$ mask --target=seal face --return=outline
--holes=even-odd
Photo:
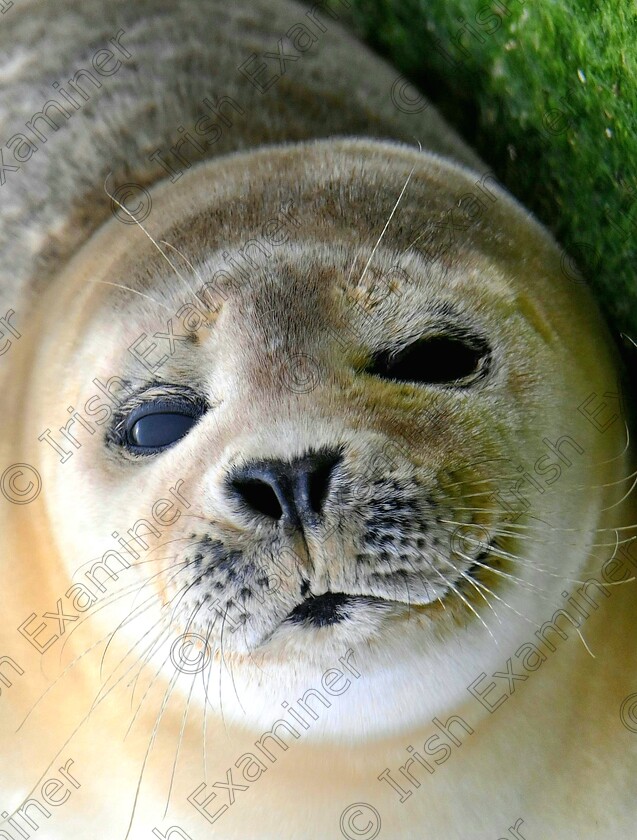
[[[364,715],[357,708],[316,726],[310,737],[362,737],[394,731],[452,706],[461,696],[478,649],[487,663],[496,656],[495,631],[523,641],[528,622],[541,619],[545,599],[557,596],[587,558],[604,494],[592,494],[584,529],[574,488],[590,483],[591,460],[603,481],[605,456],[621,447],[617,438],[596,436],[575,409],[593,389],[605,388],[615,362],[585,290],[560,275],[560,253],[546,234],[494,183],[483,183],[483,212],[469,224],[466,196],[475,195],[475,177],[466,170],[400,146],[369,141],[329,141],[254,152],[201,166],[184,181],[155,188],[152,217],[136,227],[110,222],[67,267],[46,305],[49,314],[61,308],[79,325],[72,347],[41,371],[56,378],[71,405],[90,404],[77,379],[61,373],[81,366],[83,383],[112,382],[108,411],[75,427],[78,450],[62,465],[64,439],[47,440],[55,537],[61,557],[102,556],[120,534],[119,562],[152,593],[146,624],[160,650],[167,634],[194,635],[215,669],[232,662],[232,684],[201,700],[256,726],[264,717],[263,704],[236,701],[256,692],[279,704],[340,650],[355,649],[373,690]],[[166,509],[169,537],[143,516],[167,485],[181,511]],[[246,248],[271,219],[278,219],[279,246]],[[411,693],[415,674],[424,681],[420,704],[397,716],[398,699]],[[596,359],[579,353],[583,333],[600,336]],[[47,405],[34,432],[56,424],[54,405]],[[63,510],[80,491],[84,502],[71,523]],[[465,215],[453,217],[457,232],[450,238],[448,215],[459,198]],[[424,677],[434,668],[444,674],[443,686]],[[386,691],[388,657],[392,663],[391,692]],[[568,547],[562,543],[563,528],[574,530]],[[107,338],[100,327],[106,320],[114,326]]]
[[[618,359],[598,311],[551,237],[506,192],[415,89],[335,25],[344,2],[302,7],[280,0],[235,3],[159,0],[114,4],[22,1],[4,17],[0,33],[7,57],[0,119],[6,123],[0,229],[0,296],[22,321],[6,356],[0,347],[3,398],[13,410],[3,434],[0,509],[6,591],[0,666],[3,756],[3,812],[0,835],[34,828],[36,794],[57,807],[61,780],[33,779],[53,757],[74,792],[67,823],[47,821],[47,837],[93,837],[98,819],[118,838],[216,836],[284,840],[379,834],[392,838],[499,836],[516,813],[542,818],[538,836],[556,837],[631,836],[635,809],[610,760],[631,780],[637,764],[633,739],[634,610],[625,550],[634,540],[634,452],[619,399]]]

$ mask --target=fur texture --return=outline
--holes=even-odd
[[[430,107],[407,115],[392,102],[393,72],[338,30],[337,21],[263,94],[235,69],[253,52],[267,52],[307,14],[304,6],[151,3],[102,8],[95,4],[31,5],[2,32],[12,46],[4,107],[12,125],[29,121],[51,79],[70,79],[121,28],[130,59],[24,165],[7,194],[4,250],[7,300],[23,317],[21,335],[4,355],[3,388],[11,414],[2,444],[4,463],[35,466],[43,489],[29,505],[19,504],[25,474],[4,485],[3,554],[7,591],[2,649],[23,671],[1,695],[4,807],[14,813],[70,760],[79,786],[51,817],[37,815],[50,837],[107,837],[325,838],[330,837],[496,837],[522,818],[537,837],[629,836],[635,818],[626,786],[635,769],[634,735],[618,713],[634,686],[632,586],[611,584],[631,539],[635,507],[627,494],[634,462],[621,407],[605,429],[586,401],[618,390],[619,367],[612,343],[585,287],[565,277],[557,244],[488,174]],[[332,459],[330,478],[300,525],[260,508],[236,483],[249,466],[278,463],[278,470],[321,454]],[[233,123],[174,181],[147,157],[195,124],[211,88],[241,104],[246,120]],[[123,441],[130,416],[155,400],[175,397],[195,406],[198,420],[186,436],[157,455],[136,455]],[[462,382],[435,381],[440,353],[417,370],[419,382],[378,375],[378,359],[394,360],[417,341],[443,336],[465,344],[478,360]],[[590,578],[588,618],[560,632],[545,627]],[[109,172],[112,193],[128,182],[144,187],[135,219],[103,190]],[[483,703],[489,678],[498,672],[497,687]],[[318,598],[339,595],[332,610]]]

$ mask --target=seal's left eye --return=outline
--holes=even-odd
[[[448,334],[426,337],[410,344],[398,353],[386,352],[377,353],[365,371],[377,377],[394,381],[426,385],[443,385],[455,387],[466,387],[473,384],[488,372],[491,355],[490,350],[485,340],[477,336]]]

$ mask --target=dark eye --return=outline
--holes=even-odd
[[[490,357],[489,347],[483,339],[477,337],[451,336],[440,335],[421,339],[409,345],[397,353],[387,351],[376,354],[366,372],[385,379],[423,384],[443,384],[462,387],[472,384],[488,372]]]
[[[133,425],[128,427],[128,441],[130,445],[140,448],[156,450],[164,448],[184,437],[198,419],[189,414],[181,413],[176,410],[161,410],[151,405],[147,413],[136,419]]]
[[[183,394],[186,389],[180,389],[182,393],[174,396],[148,396],[147,400],[142,396],[136,398],[134,407],[122,406],[118,414],[118,420],[110,436],[112,442],[134,454],[148,455],[160,452],[174,444],[186,435],[197,422],[207,408],[205,402],[193,394]]]

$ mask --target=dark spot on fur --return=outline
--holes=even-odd
[[[287,620],[296,624],[308,624],[315,627],[323,627],[338,623],[348,617],[347,607],[351,602],[353,597],[340,593],[333,593],[329,592],[322,595],[308,598],[295,608],[289,615]]]

